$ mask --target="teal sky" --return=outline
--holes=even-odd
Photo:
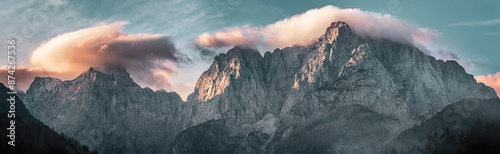
[[[2,21],[0,25],[3,40],[14,38],[18,39],[19,61],[20,66],[30,67],[29,58],[32,52],[41,43],[66,32],[71,32],[79,29],[91,27],[99,23],[109,23],[119,21],[126,21],[130,23],[125,26],[124,32],[132,34],[144,33],[161,34],[170,37],[180,52],[185,54],[195,62],[180,64],[180,68],[190,70],[191,74],[179,75],[170,80],[193,83],[205,69],[209,67],[212,58],[202,59],[199,55],[200,51],[192,47],[194,40],[203,33],[219,31],[229,27],[239,27],[244,25],[257,26],[264,26],[294,15],[303,13],[311,9],[332,5],[341,8],[357,8],[366,11],[389,14],[405,22],[419,27],[428,28],[439,31],[440,35],[428,47],[434,50],[440,50],[455,53],[469,73],[478,76],[500,72],[500,49],[498,45],[500,41],[500,1],[495,0],[473,1],[438,0],[316,0],[305,1],[293,0],[175,0],[163,1],[159,0],[149,1],[135,0],[113,1],[82,1],[78,0],[24,1],[7,0],[0,2]],[[6,43],[2,43],[0,47],[5,49]],[[2,53],[1,58],[5,59],[6,55]],[[225,52],[221,48],[219,52]]]

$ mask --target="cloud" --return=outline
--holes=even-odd
[[[466,26],[470,27],[477,26],[482,26],[499,25],[500,23],[500,18],[496,18],[498,19],[491,19],[485,20],[473,21],[459,22],[451,24],[450,26]]]
[[[475,79],[479,82],[481,82],[493,88],[494,88],[497,93],[497,94],[500,98],[500,72],[495,73],[497,74],[491,74],[484,76],[486,75],[480,76],[475,76]]]
[[[345,21],[350,25],[354,32],[363,37],[367,37],[379,39],[388,39],[399,42],[415,44],[423,44],[432,42],[439,32],[426,28],[420,28],[397,19],[390,15],[364,11],[357,9],[342,9],[331,5],[320,8],[312,9],[301,14],[295,15],[291,17],[283,19],[272,24],[261,27],[255,27],[245,26],[238,28],[227,28],[222,31],[215,32],[211,34],[205,33],[199,36],[196,43],[203,46],[218,47],[233,46],[239,44],[255,44],[264,46],[268,46],[272,48],[281,48],[294,45],[307,45],[321,36],[332,22],[337,21]],[[261,38],[260,41],[252,38]]]
[[[170,85],[168,81],[168,76],[175,73],[176,65],[180,61],[178,52],[169,38],[159,34],[127,34],[122,31],[123,27],[128,22],[116,22],[114,23],[102,23],[92,27],[62,34],[42,43],[38,48],[33,51],[30,60],[31,65],[36,67],[34,69],[41,70],[52,73],[79,74],[91,67],[108,66],[106,65],[122,66],[127,69],[136,82],[144,86],[149,86],[155,89],[169,89]]]
[[[258,29],[254,28],[251,28],[247,26],[242,26],[244,27],[239,27],[227,28],[223,31],[215,32],[212,36],[208,33],[204,33],[199,36],[195,41],[198,45],[202,46],[223,47],[232,46],[238,44],[242,44],[255,45],[261,42],[261,38],[257,37],[258,33]]]
[[[480,59],[473,59],[475,60],[470,60],[462,61],[458,60],[459,64],[463,66],[466,70],[471,71],[473,71],[477,69],[478,68],[483,68],[488,66],[489,64],[488,62]]]
[[[16,69],[14,73],[15,81],[15,86],[17,90],[27,90],[36,76],[43,77],[55,76],[63,78],[71,78],[75,76],[71,73],[67,73],[63,72],[64,73],[49,72],[45,70],[36,69],[32,69],[25,67],[16,67]],[[6,86],[7,80],[8,72],[7,66],[4,66],[0,67],[0,76],[2,76],[2,78],[0,78],[0,82],[4,83]]]
[[[464,60],[460,59],[458,55],[456,53],[446,50],[439,49],[437,50],[432,50],[428,49],[425,45],[421,44],[417,44],[416,47],[418,48],[423,52],[429,55],[431,55],[437,59],[445,60],[453,60],[458,62],[465,69],[469,71],[473,71],[478,68],[483,68],[488,66],[489,65],[488,61],[482,60],[483,59]]]
[[[446,50],[441,49],[435,50],[428,49],[426,45],[422,44],[416,44],[415,46],[423,52],[434,57],[438,59],[447,60],[454,60],[460,62],[460,59],[456,53]]]
[[[446,60],[459,60],[459,58],[457,54],[453,52],[449,51],[441,50],[437,50],[433,51],[429,51],[429,53],[427,54],[434,55],[435,58]]]

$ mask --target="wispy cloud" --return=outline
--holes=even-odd
[[[475,21],[463,21],[451,24],[450,26],[470,26],[468,27],[477,26],[482,26],[499,25],[500,23],[500,18],[498,18],[496,19],[481,20]]]
[[[489,64],[489,62],[484,60],[479,59],[469,60],[465,60],[461,61],[460,59],[456,59],[466,70],[470,71],[474,71],[478,69],[481,69],[487,67]]]
[[[236,44],[248,44],[253,45],[258,43],[262,40],[257,36],[259,32],[260,31],[256,28],[250,28],[247,26],[243,26],[245,27],[238,27],[228,28],[227,27],[225,31],[220,31],[213,34],[213,36],[208,33],[204,33],[198,37],[199,38],[194,41],[199,45],[208,46],[220,47],[229,46],[233,46]]]

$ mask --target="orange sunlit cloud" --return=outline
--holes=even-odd
[[[232,28],[228,28],[224,31],[215,32],[212,36],[208,33],[204,33],[198,37],[195,41],[198,45],[204,46],[221,47],[230,46],[238,44],[242,44],[253,45],[257,44],[261,42],[261,38],[257,37],[258,30],[247,27],[249,26],[245,26],[241,28],[237,27]]]
[[[497,74],[492,74],[480,76],[475,76],[475,79],[479,82],[481,82],[495,89],[496,92],[499,97],[500,97],[500,72],[495,73]]]
[[[108,65],[125,67],[134,80],[143,86],[148,86],[155,89],[165,89],[169,90],[171,86],[167,78],[171,75],[175,73],[176,65],[179,60],[179,54],[170,39],[160,34],[127,34],[122,31],[127,22],[116,22],[114,23],[102,23],[92,27],[62,34],[48,40],[44,42],[37,48],[33,52],[30,59],[30,63],[35,71],[26,71],[36,74],[50,74],[51,76],[60,78],[62,74],[74,77],[91,67],[110,66]]]

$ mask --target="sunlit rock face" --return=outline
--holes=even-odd
[[[196,145],[205,145],[199,142],[190,142],[189,133],[210,133],[202,127],[207,124],[199,124],[209,120],[225,120],[216,128],[229,131],[232,135],[217,138],[220,147],[209,146],[205,148],[217,151],[228,151],[238,153],[249,153],[256,152],[271,153],[292,152],[284,150],[288,147],[303,146],[297,150],[324,152],[334,152],[340,150],[350,152],[361,152],[382,146],[404,129],[411,127],[434,115],[447,105],[465,98],[497,98],[493,89],[477,82],[455,61],[442,61],[426,55],[413,45],[399,43],[387,40],[377,40],[357,36],[345,22],[334,22],[318,40],[309,46],[294,46],[265,53],[263,57],[256,50],[243,46],[237,46],[226,53],[215,57],[212,66],[201,76],[196,85],[195,91],[188,99],[188,103],[193,106],[192,125],[198,125],[192,130],[182,132],[172,146],[171,152],[182,151],[184,147],[189,149]],[[364,127],[363,135],[332,135],[336,140],[320,139],[316,141],[322,141],[321,148],[313,144],[305,144],[295,135],[312,133],[328,135],[330,129],[348,133],[351,120],[357,120],[351,125]],[[272,131],[262,131],[255,125],[267,117],[273,117],[277,119],[267,123]],[[229,146],[234,144],[230,138],[238,138],[242,141],[236,146]],[[351,118],[333,120],[331,115]],[[366,114],[375,116],[371,120],[365,116]],[[258,136],[259,140],[255,142],[254,135]],[[319,129],[304,129],[303,127],[314,128]],[[350,110],[345,113],[342,109]],[[229,142],[222,142],[225,138]]]
[[[298,50],[295,48],[289,48],[284,51],[276,50],[272,56],[269,52],[264,59],[257,51],[245,46],[236,46],[225,54],[221,54],[214,58],[214,61],[211,67],[201,75],[196,85],[195,92],[188,97],[188,103],[194,106],[194,113],[193,124],[197,124],[212,119],[232,119],[227,121],[248,123],[257,121],[261,119],[267,114],[279,115],[279,110],[284,101],[286,94],[290,89],[293,73],[298,68],[303,50]],[[281,54],[285,52],[289,52],[294,54]]]
[[[104,67],[95,69],[91,68],[73,80],[67,81],[45,77],[35,79],[27,93],[25,99],[27,107],[33,115],[58,132],[63,133],[96,150],[101,153],[166,153],[165,145],[169,145],[175,135],[186,127],[185,122],[189,116],[182,115],[188,110],[183,110],[185,104],[177,94],[163,91],[154,91],[148,88],[143,89],[132,80],[123,67]]]

